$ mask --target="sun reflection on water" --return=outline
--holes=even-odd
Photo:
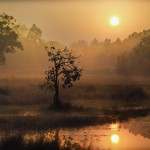
[[[115,134],[113,134],[112,133],[111,138],[112,143],[113,143],[117,144],[119,141],[120,140],[119,135]]]
[[[120,126],[120,124],[118,123],[113,123],[110,125],[111,133],[112,131],[110,138],[112,143],[114,144],[118,144],[120,139],[120,135],[119,137],[118,133]]]
[[[112,123],[110,126],[111,130],[114,131],[118,131],[120,127],[119,123]]]

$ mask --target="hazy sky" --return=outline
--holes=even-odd
[[[4,12],[15,17],[17,21],[28,26],[30,26],[34,23],[43,30],[43,38],[50,40],[58,41],[64,44],[69,44],[72,42],[83,39],[89,41],[95,38],[101,41],[106,38],[110,38],[113,40],[119,37],[122,39],[126,37],[131,33],[136,31],[138,32],[144,29],[150,29],[150,0],[86,0],[40,0],[14,0],[8,1],[6,0],[4,1],[0,0],[0,13]],[[115,15],[120,17],[120,25],[116,27],[111,26],[109,23],[109,19]]]

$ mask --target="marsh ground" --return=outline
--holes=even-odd
[[[60,88],[61,101],[65,104],[63,109],[59,110],[55,110],[51,105],[53,101],[53,92],[49,91],[45,92],[41,87],[44,82],[43,78],[1,78],[0,83],[0,129],[1,137],[8,137],[14,135],[8,139],[4,139],[2,145],[3,146],[11,144],[15,142],[19,143],[21,139],[21,136],[27,133],[32,132],[44,132],[49,130],[64,129],[72,129],[105,124],[115,122],[123,122],[133,118],[148,116],[150,111],[149,108],[150,104],[149,100],[150,96],[150,85],[147,79],[143,80],[139,79],[135,82],[130,80],[126,81],[114,76],[115,77],[111,79],[105,76],[96,79],[94,75],[90,75],[84,78],[86,79],[78,83],[71,89],[66,89]],[[48,143],[42,143],[51,146],[56,146],[54,149],[58,148],[59,144],[57,139]],[[37,141],[37,143],[33,143],[27,148],[32,149],[37,148],[37,144],[41,144],[41,141]],[[71,145],[71,143],[67,143],[69,147],[73,146],[79,148],[80,144],[75,145]],[[66,142],[71,142],[70,139],[66,139]],[[24,145],[20,145],[19,148],[23,148]],[[46,149],[44,144],[44,149]],[[18,142],[17,139],[20,139]],[[6,146],[6,150],[8,147]]]
[[[64,89],[60,87],[60,93],[61,101],[66,104],[64,109],[58,111],[54,109],[49,107],[53,102],[53,91],[46,91],[42,90],[41,86],[44,82],[44,80],[40,78],[3,78],[0,81],[0,116],[1,122],[0,127],[5,129],[5,123],[7,123],[7,129],[12,128],[10,127],[17,128],[17,122],[19,127],[24,126],[28,128],[33,128],[35,127],[40,128],[39,126],[47,128],[57,126],[76,126],[94,124],[98,121],[102,121],[102,119],[106,118],[106,122],[111,121],[116,117],[124,118],[140,116],[149,113],[150,82],[148,82],[148,79],[143,80],[131,81],[126,82],[120,78],[116,77],[110,79],[109,76],[104,76],[96,79],[94,75],[90,75],[84,78],[86,79],[78,83],[71,89]],[[40,122],[44,122],[45,121],[44,127]],[[78,124],[73,124],[74,121]],[[100,120],[97,118],[102,117]],[[130,114],[126,113],[130,111]],[[30,125],[34,123],[35,125]],[[19,122],[16,120],[20,120]]]

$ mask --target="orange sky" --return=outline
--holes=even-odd
[[[10,15],[12,15],[16,18],[18,22],[30,26],[34,23],[42,29],[43,33],[43,38],[50,40],[55,40],[60,42],[64,44],[69,44],[72,42],[83,39],[90,41],[94,38],[96,38],[101,41],[106,38],[110,38],[113,40],[119,37],[123,39],[131,33],[136,31],[138,32],[144,29],[150,29],[150,21],[149,17],[150,11],[150,1],[146,0],[86,0],[81,1],[77,0],[68,1],[70,0],[63,0],[60,2],[59,0],[53,1],[55,0],[34,0],[30,1],[20,0],[11,1],[0,1],[0,13],[5,12]],[[120,17],[120,25],[116,27],[112,27],[109,23],[109,17],[116,15]]]

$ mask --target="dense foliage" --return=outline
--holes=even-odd
[[[15,31],[15,29],[19,27],[16,23],[16,21],[13,16],[10,16],[4,13],[0,15],[0,63],[3,64],[6,62],[5,53],[13,53],[15,52],[15,48],[23,49],[23,47],[20,41],[18,41],[18,35]]]
[[[117,63],[117,69],[120,74],[125,75],[150,75],[150,43],[150,34],[148,35],[143,37],[140,41],[135,48],[134,48],[129,52],[125,52],[121,54],[118,58]]]

